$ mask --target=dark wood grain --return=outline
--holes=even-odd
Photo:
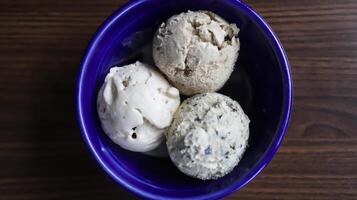
[[[73,100],[75,75],[84,50],[91,36],[103,20],[125,2],[118,0],[89,0],[85,1],[65,0],[52,1],[38,0],[29,1],[9,0],[0,0],[0,163],[0,199],[12,200],[33,199],[134,199],[134,197],[117,187],[94,163],[83,144],[75,121]],[[251,0],[246,1],[259,12],[269,22],[280,38],[288,54],[292,67],[294,82],[294,106],[291,125],[286,138],[276,157],[262,173],[242,190],[229,196],[228,199],[261,200],[281,199],[298,200],[312,200],[357,199],[357,0],[273,0],[269,1]]]

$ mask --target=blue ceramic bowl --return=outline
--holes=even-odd
[[[241,188],[256,176],[269,162],[277,151],[287,129],[292,105],[292,81],[288,61],[284,51],[278,39],[266,22],[255,12],[245,4],[237,0],[182,0],[178,1],[162,0],[134,0],[124,6],[107,19],[97,32],[90,43],[83,59],[78,77],[76,100],[77,104],[78,118],[83,137],[91,153],[102,168],[120,185],[127,190],[143,198],[156,199],[216,199],[221,198]],[[151,52],[151,42],[154,34],[160,23],[164,21],[171,16],[187,10],[211,10],[231,22],[236,23],[240,30],[239,36],[241,43],[239,59],[236,65],[236,69],[229,80],[220,92],[231,97],[239,102],[251,120],[249,146],[239,165],[231,173],[220,179],[212,181],[202,181],[188,177],[179,172],[169,159],[160,159],[124,150],[110,141],[102,131],[96,111],[96,99],[97,93],[110,67],[117,65],[127,64],[139,60],[148,63],[152,63]]]

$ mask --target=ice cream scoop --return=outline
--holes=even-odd
[[[184,95],[190,95],[207,92],[213,92],[221,88],[229,78],[234,68],[240,46],[238,35],[239,30],[235,24],[230,24],[222,18],[215,14],[209,11],[197,11],[195,12],[189,11],[171,17],[159,27],[154,37],[153,44],[153,56],[155,63],[162,72],[166,75],[173,85],[179,89]]]
[[[249,119],[239,104],[239,103],[226,96],[216,93],[206,93],[197,95],[185,100],[181,105],[174,116],[174,120],[167,134],[167,145],[169,154],[171,159],[178,169],[187,175],[204,180],[220,178],[233,170],[242,157],[248,144],[249,132]]]
[[[164,140],[164,134],[170,125],[174,114],[180,103],[179,91],[170,85],[166,79],[159,73],[149,66],[139,62],[121,67],[115,67],[111,68],[99,92],[97,100],[97,109],[103,130],[111,139],[111,140],[125,149],[137,152],[148,152],[154,150],[159,147]]]

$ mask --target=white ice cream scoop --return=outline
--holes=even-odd
[[[164,139],[164,135],[172,120],[174,114],[180,103],[179,91],[170,85],[162,75],[149,66],[139,62],[121,67],[115,67],[111,68],[99,92],[97,100],[97,108],[102,127],[105,133],[117,144],[125,149],[137,152],[146,152],[151,151],[160,146]]]
[[[235,24],[230,24],[222,18],[215,14],[209,11],[188,11],[171,17],[159,27],[154,37],[153,44],[153,57],[156,65],[181,92],[186,95],[191,95],[206,92],[212,92],[221,88],[229,78],[234,68],[240,46],[238,35],[239,30]]]

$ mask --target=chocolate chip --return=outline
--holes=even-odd
[[[193,162],[191,155],[187,154],[185,156],[187,159],[192,161]]]
[[[223,115],[219,115],[217,118],[217,119],[221,119]]]
[[[205,150],[205,155],[210,155],[212,152],[211,146],[208,146]]]
[[[188,69],[190,68],[185,68],[184,73],[185,76],[190,76],[192,74],[192,70]]]
[[[194,120],[198,122],[201,122],[201,120],[197,115],[196,118]]]
[[[231,108],[233,112],[236,112],[237,111],[233,104],[230,102],[226,102],[227,105],[229,105],[227,106]]]
[[[138,138],[137,137],[136,133],[135,132],[130,136],[134,139]]]
[[[125,81],[122,81],[123,86],[126,87],[128,86],[129,82],[128,80],[123,80]]]
[[[234,145],[230,145],[230,148],[233,150],[235,150],[235,146]]]

